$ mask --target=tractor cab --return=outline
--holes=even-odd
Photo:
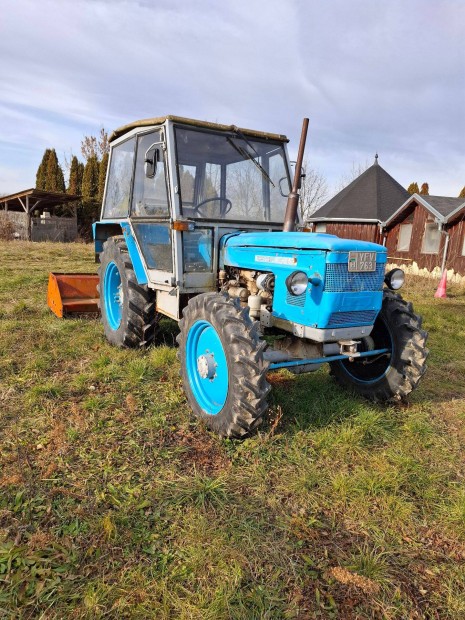
[[[96,253],[101,253],[103,241],[116,231],[126,236],[132,261],[139,264],[136,270],[139,281],[159,290],[159,306],[171,317],[178,319],[179,295],[216,290],[219,265],[220,240],[226,234],[239,231],[281,230],[290,188],[290,169],[286,147],[287,140],[285,136],[172,117],[137,122],[116,131],[111,137],[111,153],[101,220],[94,227]]]

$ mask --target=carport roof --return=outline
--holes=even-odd
[[[82,196],[63,193],[46,191],[34,188],[30,188],[10,195],[0,197],[0,208],[4,208],[7,204],[8,210],[15,211],[31,211],[38,208],[43,209],[51,208],[80,200]]]

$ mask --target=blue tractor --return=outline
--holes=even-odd
[[[295,231],[303,152],[307,127],[305,120],[297,164],[292,175],[284,136],[171,116],[134,122],[119,129],[111,135],[111,151],[101,218],[94,226],[95,249],[99,264],[101,318],[107,340],[120,347],[143,347],[152,344],[162,314],[179,322],[179,356],[183,385],[192,411],[219,435],[238,438],[246,436],[259,425],[267,408],[267,371],[284,367],[295,373],[316,371],[326,361],[338,383],[376,402],[404,399],[418,384],[425,371],[427,333],[421,329],[421,319],[395,291],[403,285],[403,272],[396,269],[385,275],[386,247],[372,243],[342,239],[332,235]]]

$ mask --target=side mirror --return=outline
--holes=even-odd
[[[156,144],[154,144],[145,152],[144,165],[144,170],[146,178],[154,178],[156,173],[157,165],[158,160],[159,162],[159,150]]]
[[[289,182],[287,177],[283,177],[279,179],[279,189],[281,196],[287,198],[289,194]],[[283,190],[282,183],[285,182],[287,183],[286,187],[288,191],[285,193]]]

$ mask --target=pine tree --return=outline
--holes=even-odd
[[[411,194],[419,193],[419,189],[418,184],[417,182],[413,182],[408,186],[407,191]]]
[[[67,192],[69,194],[76,195],[80,195],[82,190],[82,178],[84,167],[82,163],[80,163],[76,156],[73,156],[71,161],[69,181]]]
[[[99,164],[96,155],[89,157],[85,166],[82,181],[82,195],[86,201],[96,201],[98,196],[99,172]]]
[[[85,165],[82,177],[81,193],[83,197],[82,201],[78,210],[78,218],[80,230],[80,234],[85,238],[90,237],[91,224],[98,218],[100,207],[99,203],[97,202],[99,185],[99,164],[96,155],[89,157]]]
[[[421,187],[420,191],[420,195],[429,195],[429,187],[428,183],[424,182]]]
[[[84,165],[82,162],[79,162],[78,171],[78,181],[79,193],[82,194],[82,184],[85,166]]]
[[[465,186],[464,186],[459,194],[458,198],[465,198]]]
[[[36,175],[36,185],[35,185],[37,189],[46,190],[46,176],[48,160],[51,153],[51,149],[46,149],[43,156],[42,160],[38,168]]]
[[[98,192],[98,201],[100,204],[103,202],[103,198],[106,178],[108,165],[109,156],[108,152],[104,153],[101,161],[99,165],[99,169]]]
[[[47,164],[45,178],[45,190],[52,192],[65,192],[65,187],[63,171],[58,161],[55,149],[51,149],[48,159]]]

